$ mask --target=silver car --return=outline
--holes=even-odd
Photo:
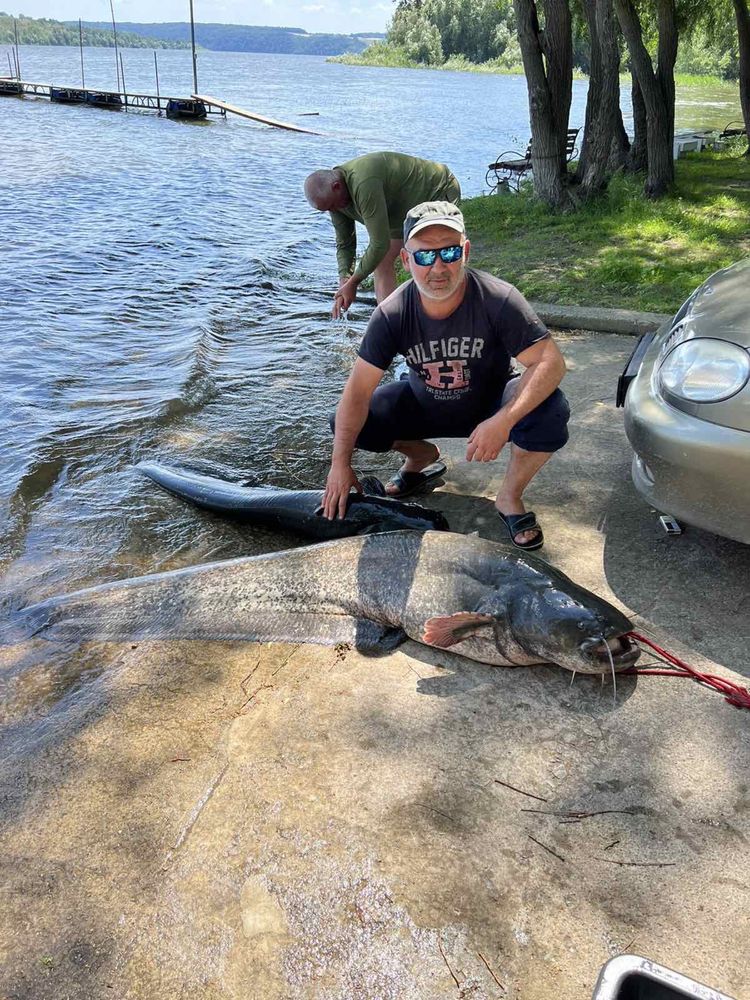
[[[637,491],[657,510],[700,528],[750,545],[750,258],[715,273],[696,289],[670,322],[640,340],[619,381],[617,403],[625,407],[625,431],[634,451],[632,478]]]

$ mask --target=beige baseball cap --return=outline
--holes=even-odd
[[[404,221],[403,230],[404,242],[423,229],[435,225],[442,225],[453,229],[460,234],[465,233],[465,225],[463,216],[459,208],[453,203],[446,201],[434,201],[420,203],[409,210]]]

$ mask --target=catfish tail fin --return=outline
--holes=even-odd
[[[23,608],[17,608],[3,607],[0,619],[0,645],[9,646],[24,642],[43,632],[50,623],[52,610],[51,606],[45,602]]]

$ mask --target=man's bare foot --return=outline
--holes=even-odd
[[[439,450],[435,445],[428,442],[394,442],[394,449],[401,452],[405,457],[404,463],[399,471],[403,473],[418,473],[438,460],[440,454]],[[387,483],[385,487],[387,495],[397,495],[399,491],[398,486],[392,483]]]

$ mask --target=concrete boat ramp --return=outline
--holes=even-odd
[[[617,686],[550,668],[493,669],[411,643],[383,659],[312,646],[169,642],[86,646],[73,653],[39,642],[0,651],[0,677],[6,678],[1,783],[0,996],[16,1000],[228,998],[247,1000],[500,1000],[579,1000],[590,996],[601,964],[623,951],[639,953],[737,997],[750,993],[747,932],[750,813],[750,717],[689,680],[619,678]],[[630,486],[628,449],[614,402],[615,381],[634,343],[631,338],[573,333],[561,338],[571,369],[565,383],[574,411],[571,443],[542,473],[531,498],[548,538],[544,556],[584,584],[623,604],[643,630],[693,664],[747,682],[749,600],[747,548],[694,531],[670,539]],[[501,469],[465,464],[460,443],[451,442],[447,483],[428,502],[444,509],[455,529],[501,538],[491,502]],[[41,670],[51,694],[42,710],[31,686]]]

